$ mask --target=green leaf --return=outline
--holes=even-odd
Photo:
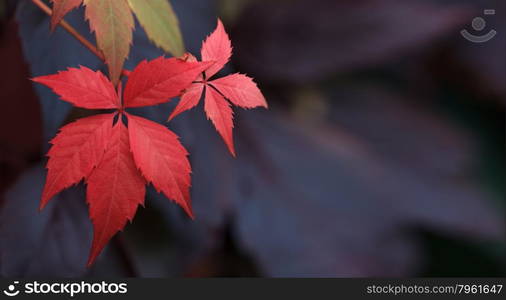
[[[128,55],[132,41],[132,31],[134,27],[134,21],[132,13],[126,0],[85,0],[86,10],[86,19],[89,20],[91,29],[96,35],[98,48],[103,52],[107,64],[109,68],[110,80],[116,85],[119,80],[124,63]]]
[[[144,0],[128,0],[128,2],[150,39],[159,47],[175,56],[182,56],[185,52],[185,48],[177,17],[174,12],[170,3],[168,0],[152,0],[148,1]]]

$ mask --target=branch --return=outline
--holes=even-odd
[[[84,46],[100,59],[102,62],[107,63],[103,54],[98,48],[77,32],[77,30],[64,20],[60,20],[62,21],[58,24],[62,27],[75,38]],[[31,0],[35,5],[48,15],[52,17],[52,9],[50,8],[44,3],[40,0]],[[124,69],[122,72],[122,75],[127,76],[129,75],[130,71]]]

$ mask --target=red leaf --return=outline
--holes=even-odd
[[[205,72],[207,79],[211,78],[214,75],[219,71],[227,64],[230,59],[232,52],[231,42],[227,34],[221,21],[218,19],[217,27],[213,33],[203,42],[201,53],[202,61],[215,61],[216,63],[212,66]]]
[[[131,150],[136,164],[147,181],[152,183],[158,192],[162,191],[164,195],[173,200],[185,210],[189,216],[193,218],[190,200],[189,188],[191,183],[190,179],[191,167],[187,157],[188,153],[179,141],[177,136],[165,127],[146,119],[128,114],[128,124]]]
[[[85,13],[86,19],[89,20],[91,31],[95,32],[98,48],[103,52],[107,64],[109,68],[110,79],[114,84],[118,83],[124,63],[128,55],[133,38],[132,33],[134,26],[134,19],[130,8],[126,0],[86,0],[85,3],[86,8]]]
[[[222,137],[232,155],[235,156],[235,152],[232,133],[233,125],[233,114],[229,104],[223,96],[225,96],[232,103],[243,108],[268,107],[266,100],[251,77],[240,74],[234,74],[212,81],[195,82],[191,87],[186,90],[177,106],[170,116],[169,121],[181,113],[192,108],[197,105],[201,97],[203,87],[207,85],[205,100],[205,111],[208,117]],[[220,20],[218,20],[218,25],[216,29],[206,40],[203,44],[201,52],[203,61],[211,60],[216,62],[206,70],[206,80],[215,74],[229,61],[232,50],[230,40]],[[197,59],[189,53],[186,58],[189,62]]]
[[[161,57],[154,60],[141,62],[133,71],[130,75],[124,91],[124,103],[125,107],[138,107],[155,105],[169,101],[170,99],[179,95],[208,67],[214,63],[210,62],[205,63],[191,62],[187,62],[177,58],[172,58],[168,59]]]
[[[178,104],[170,116],[169,121],[178,115],[187,110],[189,110],[196,106],[199,102],[201,98],[204,86],[204,84],[200,83],[196,83],[191,85],[189,89],[183,94]]]
[[[74,184],[79,183],[82,179],[87,177],[90,173],[100,162],[107,146],[107,142],[111,136],[112,124],[114,114],[103,114],[80,119],[61,128],[60,132],[51,142],[52,146],[48,153],[49,159],[47,166],[48,172],[41,200],[40,207],[42,209],[52,197],[64,189]]]
[[[50,0],[53,2],[53,6],[51,20],[51,31],[54,31],[55,27],[59,24],[66,14],[77,7],[80,6],[83,0]]]
[[[65,101],[69,102],[76,106],[89,109],[109,109],[118,107],[118,97],[112,83],[99,71],[96,72],[80,65],[80,68],[70,68],[66,71],[61,71],[56,74],[44,76],[40,76],[32,79],[34,81],[45,85],[49,87]]]
[[[229,101],[238,106],[245,108],[252,108],[260,106],[267,108],[267,103],[264,97],[252,78],[241,74],[233,74],[210,82],[210,84],[222,93]]]
[[[230,107],[230,104],[226,101],[222,95],[217,92],[211,87],[206,87],[205,104],[205,111],[207,116],[212,122],[219,133],[222,137],[232,155],[235,157],[235,151],[233,141],[232,131],[233,127],[233,113]]]
[[[131,221],[135,215],[138,205],[143,205],[145,194],[145,181],[138,170],[134,162],[132,154],[130,150],[128,130],[121,120],[118,121],[112,130],[112,134],[107,149],[101,162],[88,178],[87,183],[87,201],[89,204],[89,211],[94,227],[94,234],[93,241],[88,262],[88,266],[90,266],[111,238],[126,225],[127,220]]]

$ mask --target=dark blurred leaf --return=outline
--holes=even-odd
[[[26,172],[8,192],[5,196],[5,202],[0,211],[0,275],[9,277],[46,276],[64,277],[85,275],[86,270],[85,265],[91,238],[91,224],[88,219],[84,200],[84,189],[80,186],[62,192],[43,212],[39,213],[38,208],[42,190],[45,169],[39,165]]]
[[[248,72],[259,79],[286,82],[303,82],[320,80],[330,75],[375,66],[408,54],[419,51],[463,25],[469,12],[459,7],[452,7],[437,5],[423,1],[377,1],[294,0],[296,1],[262,1],[245,8],[232,36],[238,63]]]
[[[466,225],[461,233],[500,236],[502,228],[496,228],[495,231],[482,229],[494,223],[486,223],[490,220],[479,216],[488,212],[487,206],[492,208],[493,197],[483,190],[477,174],[479,163],[479,150],[474,136],[446,120],[444,115],[426,108],[421,104],[429,102],[415,96],[409,96],[391,91],[378,86],[362,84],[358,86],[350,86],[343,92],[331,95],[336,99],[332,113],[334,122],[357,138],[361,140],[383,160],[389,167],[413,177],[413,185],[410,186],[412,195],[399,203],[397,207],[405,206],[418,216],[438,226],[455,226]],[[466,209],[466,205],[479,205],[486,210]],[[423,205],[428,208],[432,206],[437,209],[428,210],[416,208]],[[400,184],[397,189],[403,191],[409,186]],[[462,211],[452,211],[451,206],[459,207]],[[413,217],[408,212],[407,217]]]
[[[368,124],[377,138],[373,141],[364,133],[358,134],[326,125],[307,126],[283,117],[275,119],[270,115],[251,113],[240,117],[243,121],[238,128],[248,126],[256,137],[257,145],[273,169],[267,173],[275,175],[274,181],[265,180],[267,172],[258,169],[260,157],[243,152],[254,147],[238,148],[241,174],[238,176],[240,191],[237,195],[237,236],[250,254],[257,259],[266,274],[276,276],[394,276],[413,275],[423,261],[417,239],[410,231],[414,226],[431,229],[445,234],[463,236],[469,239],[483,239],[502,240],[504,236],[504,218],[492,208],[487,197],[469,178],[464,178],[457,172],[469,161],[459,158],[439,167],[427,160],[435,153],[421,151],[412,155],[413,163],[403,160],[398,164],[388,158],[385,145],[381,142],[395,137],[398,154],[403,150],[407,153],[416,146],[403,143],[408,141],[398,133],[407,132],[414,137],[426,135],[435,139],[426,147],[454,154],[469,151],[459,143],[447,143],[437,139],[445,125],[422,111],[412,110],[412,114],[418,114],[418,122],[411,123],[410,115],[397,114],[387,115],[376,112],[378,121],[358,120],[363,110],[347,111],[348,118],[359,124]],[[386,107],[397,108],[399,101],[381,101]],[[381,125],[389,122],[399,124],[389,129]],[[419,167],[419,161],[429,164],[428,168]],[[358,98],[350,98],[348,103],[358,103]],[[375,99],[376,92],[369,95]]]

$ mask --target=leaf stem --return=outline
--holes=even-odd
[[[60,20],[62,21],[58,24],[62,27],[75,38],[84,46],[89,50],[102,61],[105,63],[105,58],[102,52],[94,45],[80,34],[77,31],[77,30],[64,20]],[[52,9],[40,0],[31,0],[33,4],[34,4],[49,16],[52,16]],[[124,69],[122,72],[122,75],[127,76],[129,75],[130,71]]]

